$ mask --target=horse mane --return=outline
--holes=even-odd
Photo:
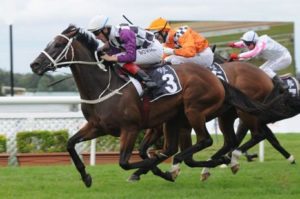
[[[96,51],[99,45],[99,43],[93,34],[87,31],[82,28],[79,28],[74,25],[75,24],[70,24],[67,29],[66,29],[61,33],[64,34],[68,34],[74,31],[76,31],[70,36],[75,36],[76,40],[83,44],[87,49],[91,51],[92,54]]]

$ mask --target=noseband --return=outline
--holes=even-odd
[[[57,66],[64,65],[77,64],[94,65],[98,65],[100,69],[106,72],[107,71],[104,65],[102,64],[103,60],[99,61],[97,54],[97,51],[94,52],[95,60],[96,58],[97,62],[76,61],[72,61],[74,60],[74,49],[72,45],[74,38],[70,38],[62,34],[57,35],[64,38],[68,41],[68,42],[65,47],[55,60],[50,54],[44,50],[40,52],[45,55],[50,61],[51,62],[48,67],[54,70],[56,70]],[[72,56],[70,60],[71,61],[67,61],[61,62],[64,58],[67,60],[67,56],[70,48],[71,48]]]
[[[74,38],[69,38],[66,36],[62,34],[57,35],[64,38],[68,41],[68,42],[65,47],[55,60],[45,51],[44,50],[40,53],[43,53],[51,62],[51,64],[49,64],[49,67],[52,68],[51,65],[52,63],[54,70],[58,67],[56,66],[68,64],[68,62],[73,62],[74,56],[74,50],[72,45],[73,39]],[[60,62],[63,58],[67,59],[67,56],[68,52],[71,47],[72,55],[71,61],[65,62]]]

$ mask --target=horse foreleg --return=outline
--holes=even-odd
[[[67,145],[67,149],[72,159],[72,160],[81,176],[81,178],[87,187],[90,187],[92,183],[92,179],[90,175],[86,173],[84,164],[77,153],[75,149],[75,145],[78,143],[98,137],[96,133],[97,129],[94,128],[88,123],[74,135],[69,139]]]
[[[148,159],[147,151],[149,147],[158,141],[163,135],[163,125],[161,125],[153,129],[150,129],[146,130],[145,135],[140,145],[139,150],[140,157],[143,159]],[[141,168],[136,171],[129,177],[128,181],[132,182],[140,180],[140,176],[144,174],[146,174],[150,171],[149,169],[145,169]],[[172,179],[168,173],[164,172],[161,171],[158,167],[154,167],[151,171],[152,171],[153,174],[163,178],[169,181],[172,180]]]
[[[137,168],[141,168],[141,162],[135,163],[129,163],[129,160],[131,156],[139,131],[139,129],[135,127],[128,127],[126,128],[121,128],[120,145],[120,154],[119,163],[120,167],[124,169],[125,170],[133,169]]]

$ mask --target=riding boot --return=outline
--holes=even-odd
[[[277,76],[274,76],[272,80],[273,80],[274,85],[279,85],[279,88],[281,92],[283,92],[287,90],[288,90],[288,85],[286,84],[276,75]]]
[[[153,80],[152,82],[152,80],[147,73],[146,73],[141,69],[134,63],[130,62],[132,63],[127,63],[123,65],[124,70],[125,69],[138,80],[144,84],[147,88],[152,89],[158,86],[157,85]]]
[[[158,85],[157,86],[156,82],[154,82],[146,72],[141,69],[139,69],[135,75],[136,78],[143,83],[144,83],[144,84],[147,88],[152,89],[156,88]]]

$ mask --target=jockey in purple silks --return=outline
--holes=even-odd
[[[148,74],[143,71],[138,65],[144,65],[148,66],[154,64],[160,63],[162,59],[163,53],[163,46],[157,41],[152,33],[139,27],[125,24],[122,24],[118,26],[114,26],[108,25],[109,18],[105,16],[101,15],[97,15],[91,19],[88,25],[88,30],[90,31],[95,35],[97,39],[101,40],[105,44],[99,45],[98,49],[103,50],[108,49],[107,54],[100,57],[107,61],[112,61],[119,62],[123,68],[140,81],[147,87],[150,89],[157,87],[157,84],[153,81],[151,79]]]

